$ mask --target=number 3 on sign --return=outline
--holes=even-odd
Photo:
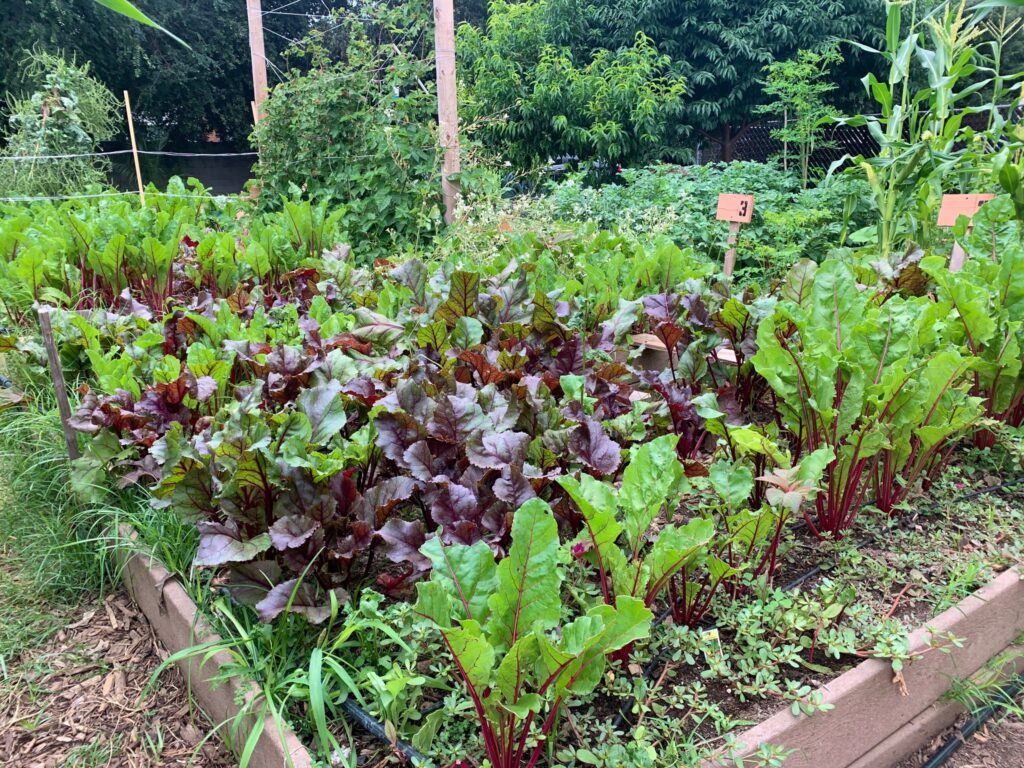
[[[718,198],[718,205],[716,215],[717,220],[735,223],[750,223],[752,219],[754,200],[752,195],[730,194],[720,194]]]

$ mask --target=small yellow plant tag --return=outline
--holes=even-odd
[[[709,664],[724,661],[724,652],[721,643],[719,631],[715,626],[700,633],[705,659]],[[718,658],[711,658],[712,654]]]

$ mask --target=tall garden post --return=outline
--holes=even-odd
[[[78,448],[76,435],[69,422],[71,414],[67,391],[59,356],[52,332],[51,314],[52,308],[44,305],[39,305],[37,309],[41,333],[48,360],[56,396],[60,418],[69,456],[73,460],[78,459],[80,455]]]
[[[458,181],[451,177],[460,172],[460,153],[458,133],[458,121],[453,0],[434,0],[435,47],[438,103],[438,120],[441,146],[443,150],[442,175],[442,193],[445,209],[445,219],[448,224],[453,221],[460,191]]]
[[[752,195],[730,194],[719,194],[716,215],[717,220],[729,222],[729,235],[727,239],[727,249],[724,260],[723,271],[727,276],[731,276],[734,270],[737,252],[736,247],[741,224],[751,222],[754,203],[754,199]]]
[[[262,105],[267,93],[268,87],[262,16],[261,0],[246,0],[251,64],[255,109],[256,116],[262,115]]]
[[[993,198],[994,194],[943,194],[937,221],[938,227],[953,227],[960,216],[966,216],[970,221],[984,203]],[[962,270],[966,258],[966,254],[959,242],[954,242],[950,257],[949,268],[950,272],[958,272]],[[971,231],[973,224],[969,223],[967,232]]]

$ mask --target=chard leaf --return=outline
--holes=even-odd
[[[620,446],[608,436],[599,421],[586,416],[581,424],[572,431],[569,441],[569,448],[585,465],[602,475],[609,475],[614,473],[621,463]]]
[[[662,529],[645,560],[644,567],[647,576],[648,602],[660,591],[670,577],[683,568],[692,565],[702,553],[715,534],[715,527],[712,521],[704,518],[697,518],[680,527],[671,524]]]
[[[329,618],[332,612],[332,602],[342,606],[350,598],[345,590],[338,588],[326,594],[320,594],[316,588],[307,582],[299,583],[299,579],[290,579],[273,587],[254,607],[261,621],[269,623],[282,613],[286,611],[303,615],[311,624],[319,624]]]
[[[561,602],[560,590],[563,576],[559,568],[561,557],[557,527],[552,511],[547,503],[538,498],[531,500],[518,509],[513,519],[512,534],[512,545],[506,558],[497,567],[498,587],[488,600],[492,614],[487,624],[488,634],[495,648],[505,650],[514,645],[520,637],[536,627],[545,630],[553,627],[559,622]]]
[[[460,625],[443,631],[443,635],[452,654],[456,658],[466,681],[474,690],[477,696],[483,698],[484,692],[489,686],[495,660],[495,650],[485,637],[479,621],[463,620]]]
[[[471,443],[467,446],[466,453],[469,460],[473,465],[482,469],[490,469],[499,470],[508,465],[521,465],[525,459],[527,450],[531,439],[529,434],[521,432],[503,432],[495,434],[484,435],[476,442]]]
[[[435,318],[444,322],[450,328],[455,327],[459,319],[463,317],[470,317],[476,314],[480,277],[478,273],[473,272],[457,271],[452,275],[448,298],[439,306],[435,314]]]
[[[685,471],[676,454],[677,435],[664,435],[633,450],[628,464],[623,474],[622,486],[619,492],[619,501],[623,511],[623,526],[632,552],[637,553],[653,521],[666,503],[673,504],[685,481]]]
[[[745,462],[730,462],[723,460],[718,460],[711,466],[709,476],[711,484],[715,491],[723,500],[731,511],[741,508],[749,498],[754,488],[754,479],[751,467]]]
[[[616,518],[617,499],[614,491],[609,485],[583,473],[578,480],[571,476],[561,476],[556,480],[575,502],[586,522],[586,531],[581,532],[579,539],[589,538],[600,552],[604,552],[607,547],[613,546],[622,531],[622,527]]]
[[[460,619],[469,619],[482,623],[488,622],[490,609],[489,600],[499,584],[493,551],[482,541],[469,546],[458,544],[447,546],[437,537],[427,541],[420,550],[432,563],[431,583],[436,584],[455,601],[457,606],[453,614]],[[431,604],[430,610],[436,612],[436,598],[432,595],[423,596],[423,585],[419,585],[421,600],[425,600],[424,607]],[[428,614],[433,618],[437,621],[435,614]]]
[[[539,645],[536,634],[531,632],[524,635],[504,654],[497,671],[495,683],[495,689],[500,695],[503,702],[514,702],[521,699],[524,687],[527,683],[532,681],[536,664]]]
[[[275,549],[282,550],[298,547],[310,539],[319,527],[319,522],[305,515],[290,515],[277,519],[269,530],[270,539]]]
[[[430,568],[430,560],[419,551],[425,542],[425,534],[422,520],[407,521],[392,516],[376,534],[388,545],[386,554],[389,560],[396,563],[408,563],[414,566],[417,570],[424,571]]]
[[[599,605],[563,628],[561,639],[556,644],[544,636],[540,638],[541,658],[549,676],[554,679],[554,694],[563,697],[571,693],[579,695],[592,692],[601,679],[607,655],[649,635],[653,615],[640,599],[620,595],[615,606]]]

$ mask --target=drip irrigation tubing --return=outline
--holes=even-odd
[[[413,747],[400,739],[393,740],[388,735],[383,724],[363,710],[353,699],[347,698],[341,705],[341,709],[349,718],[357,723],[365,730],[379,740],[389,745],[405,759],[426,762],[427,758]]]
[[[989,494],[1024,484],[1024,475],[996,485],[989,486],[960,495],[947,502],[937,502],[908,513],[900,518],[897,527],[901,528],[928,515],[944,503],[959,504]],[[790,592],[821,573],[823,568],[818,564],[780,588],[784,592]],[[633,695],[620,702],[613,728],[621,728],[627,721],[636,700]],[[653,657],[644,668],[642,676],[644,680],[650,681],[661,666],[665,656],[669,649],[665,648]],[[856,544],[856,549],[863,549],[876,541],[876,534],[871,534]],[[662,624],[672,612],[666,609],[654,622],[654,627]],[[708,629],[714,627],[714,620],[708,619],[701,623],[698,629]],[[869,506],[870,502],[863,506]]]
[[[1024,674],[1020,674],[999,690],[999,700],[989,705],[974,715],[968,723],[948,738],[944,744],[929,758],[922,768],[939,768],[980,728],[1004,705],[1013,701],[1024,688]]]

